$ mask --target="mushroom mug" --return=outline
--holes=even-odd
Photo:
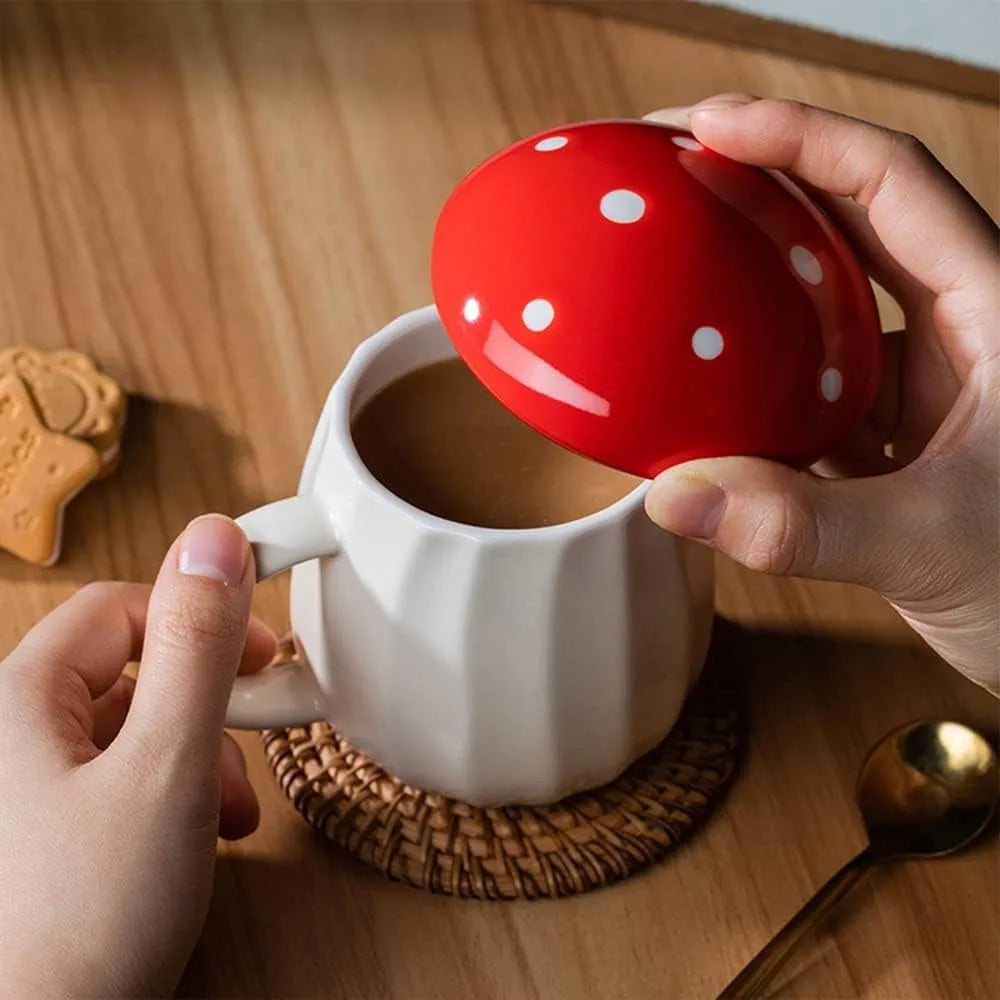
[[[389,492],[365,467],[352,441],[351,420],[374,394],[406,373],[456,354],[434,307],[403,315],[360,346],[331,390],[306,459],[297,495],[259,508],[238,519],[254,548],[260,578],[291,568],[291,622],[302,654],[294,662],[236,679],[226,723],[235,728],[266,728],[328,719],[344,737],[406,783],[476,805],[546,803],[611,780],[669,733],[705,658],[713,614],[713,566],[707,550],[655,528],[643,511],[646,482],[606,509],[568,523],[505,531],[454,523],[421,511]]]

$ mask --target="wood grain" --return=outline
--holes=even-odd
[[[321,400],[355,344],[400,312],[429,301],[428,248],[436,212],[461,173],[511,139],[569,119],[634,114],[736,88],[809,100],[918,133],[991,212],[999,208],[995,109],[975,102],[566,9],[515,3],[0,4],[0,347],[19,342],[88,350],[135,395],[123,465],[114,478],[91,488],[70,507],[65,558],[45,572],[0,556],[0,653],[54,605],[90,578],[151,579],[170,540],[193,515],[212,508],[234,514],[291,491]],[[932,657],[878,598],[853,588],[760,578],[722,563],[718,591],[719,610],[743,625],[742,658],[753,725],[747,768],[721,811],[687,847],[655,872],[571,902],[510,906],[463,904],[389,884],[318,842],[272,784],[255,736],[242,737],[265,814],[258,834],[221,852],[213,911],[180,990],[184,996],[709,998],[863,839],[852,803],[852,780],[866,748],[888,728],[917,716],[941,714],[995,727],[996,704]],[[963,858],[898,866],[876,876],[805,951],[780,985],[781,996],[984,999],[1000,993],[997,850],[990,844]],[[279,630],[286,624],[285,582],[261,587],[258,608]]]

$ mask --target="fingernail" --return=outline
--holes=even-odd
[[[690,130],[690,118],[691,108],[687,106],[681,107],[668,107],[651,112],[644,116],[645,120],[680,128]]]
[[[679,535],[695,539],[708,540],[714,538],[727,502],[727,495],[720,487],[706,480],[683,476],[668,476],[655,482],[648,494],[647,509],[651,518],[662,527]]]
[[[219,581],[229,586],[238,586],[242,580],[249,552],[249,547],[246,537],[238,526],[230,519],[221,515],[211,514],[197,518],[189,524],[181,538],[179,546],[178,569],[183,574]]]

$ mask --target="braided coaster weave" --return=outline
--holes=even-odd
[[[263,731],[265,753],[284,792],[313,827],[356,857],[393,879],[436,892],[489,901],[561,897],[587,891],[618,881],[653,864],[680,844],[701,823],[732,777],[742,739],[742,709],[734,682],[710,663],[671,733],[661,744],[611,783],[547,806],[480,808],[408,787],[343,740],[327,723]],[[287,639],[282,651],[285,659],[294,654]]]

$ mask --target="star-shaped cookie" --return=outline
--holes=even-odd
[[[100,460],[94,448],[79,440],[50,431],[43,422],[22,379],[13,373],[0,377],[0,547],[25,560],[47,566],[58,560],[61,545],[63,512],[69,501],[96,477],[100,469]]]

